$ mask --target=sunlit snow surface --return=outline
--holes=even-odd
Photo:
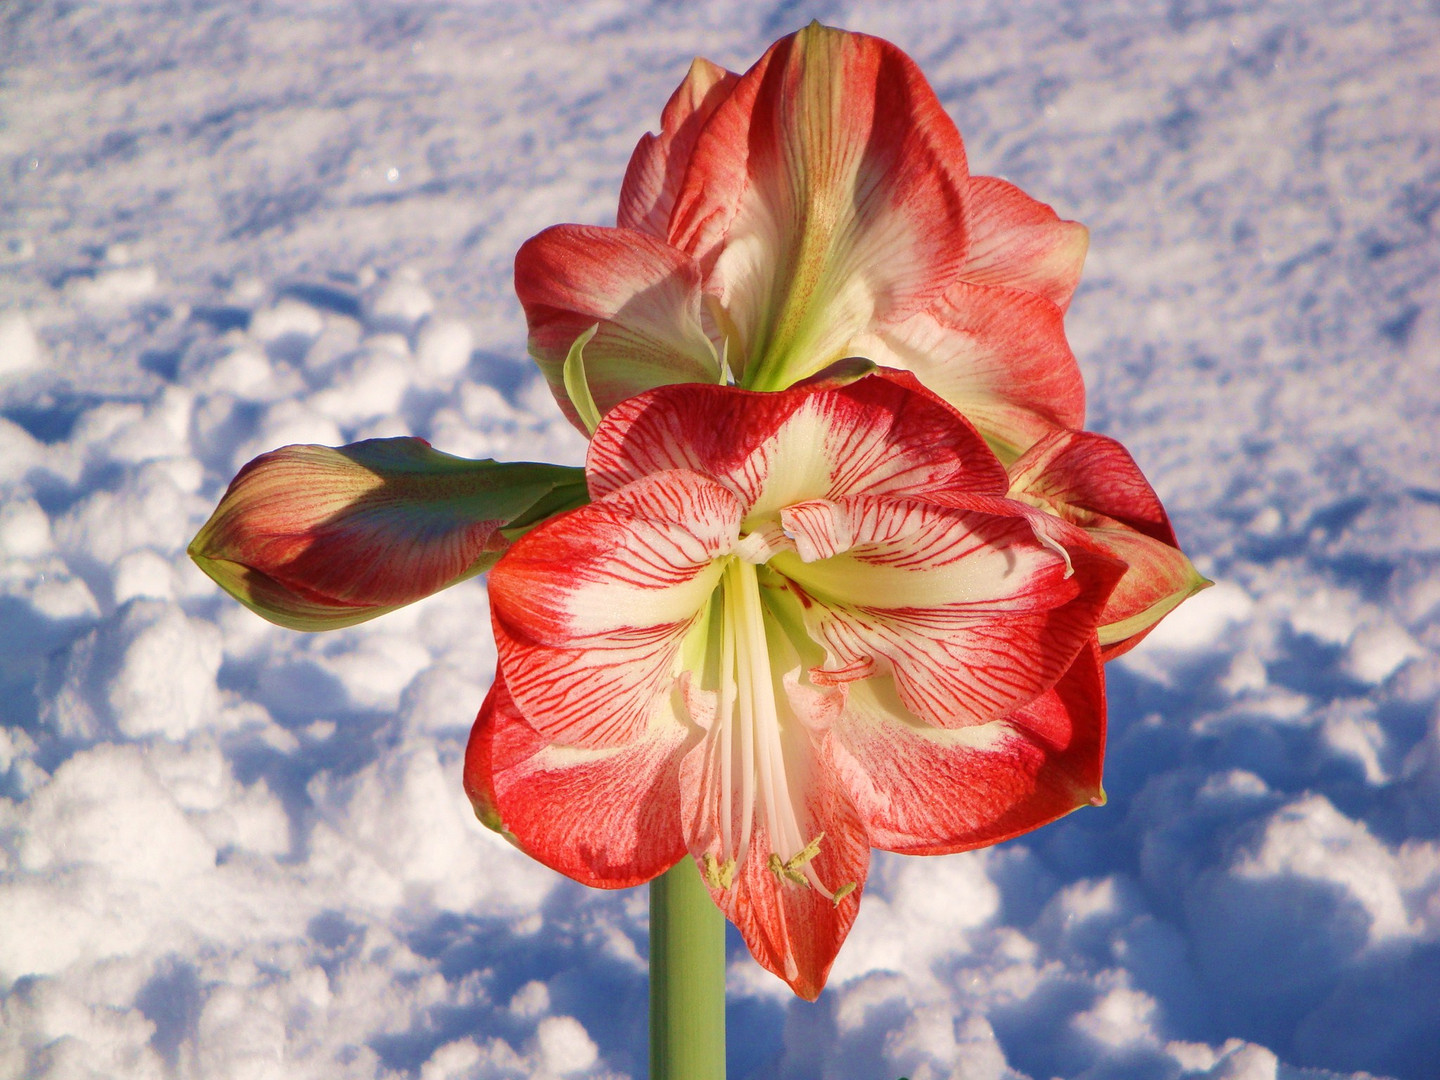
[[[1440,127],[1440,14],[1432,3],[1039,3],[540,3],[506,14],[499,3],[10,3],[0,6],[0,813],[0,1076],[46,1078],[641,1077],[645,1072],[645,892],[592,893],[529,862],[476,824],[459,789],[462,743],[494,668],[484,588],[476,581],[356,630],[309,638],[270,627],[222,597],[182,552],[237,467],[272,446],[414,432],[459,455],[579,461],[583,449],[531,372],[508,268],[521,240],[555,221],[608,222],[628,154],[697,51],[736,69],[811,18],[891,37],[919,60],[966,137],[973,172],[1004,175],[1091,228],[1091,259],[1067,323],[1091,390],[1090,425],[1125,440],[1162,494],[1195,561],[1218,582],[1111,671],[1110,804],[991,851],[930,860],[877,856],[860,918],[819,1004],[796,1002],[732,940],[730,1075],[838,1080],[1392,1076],[1440,1076]]]

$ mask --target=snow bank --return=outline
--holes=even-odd
[[[10,14],[0,98],[9,161],[0,245],[0,1075],[36,1077],[588,1077],[644,1075],[644,893],[589,893],[530,862],[474,822],[458,783],[463,741],[495,665],[483,582],[471,581],[375,623],[315,638],[274,629],[220,596],[182,552],[238,466],[275,445],[414,433],[455,454],[579,462],[585,450],[528,364],[508,267],[521,240],[555,221],[610,221],[624,161],[696,51],[738,68],[810,17],[890,36],[917,57],[962,128],[975,172],[1004,175],[1091,226],[1091,261],[1067,322],[1090,387],[1091,425],[1125,440],[1164,498],[1197,565],[1216,582],[1110,670],[1109,803],[991,851],[930,860],[877,855],[857,926],[819,1003],[795,1002],[732,941],[730,1074],[758,1078],[1287,1078],[1433,1075],[1440,1052],[1440,405],[1435,199],[1440,149],[1412,106],[1431,99],[1440,27],[1425,4],[949,3],[615,5],[302,5],[270,0],[257,6],[27,5]]]

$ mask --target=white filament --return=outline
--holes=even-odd
[[[808,842],[802,830],[787,777],[780,717],[756,566],[737,558],[726,567],[722,580],[723,608],[719,686],[718,730],[713,734],[719,767],[720,824],[722,855],[742,867],[749,855],[757,810],[763,817],[773,853],[788,870],[801,873],[810,885],[829,898],[831,894],[819,880],[806,849]],[[741,818],[737,838],[734,827],[734,803],[738,797]],[[739,726],[739,762],[735,761],[733,727]]]

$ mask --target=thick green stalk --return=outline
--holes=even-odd
[[[686,858],[650,884],[650,1080],[725,1080],[725,919],[713,901],[692,859]]]

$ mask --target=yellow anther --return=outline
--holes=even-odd
[[[735,860],[727,859],[724,863],[720,863],[713,854],[707,853],[703,859],[703,876],[710,887],[720,890],[728,889],[733,883],[735,870]]]
[[[822,831],[800,851],[784,863],[785,870],[796,871],[818,855],[821,842],[826,835]]]
[[[857,883],[852,881],[840,886],[835,892],[833,896],[833,901],[836,906],[847,896],[857,888]]]
[[[767,864],[768,869],[780,879],[809,888],[810,884],[802,870],[794,864],[795,860],[782,861],[778,854],[772,853],[769,857]]]

